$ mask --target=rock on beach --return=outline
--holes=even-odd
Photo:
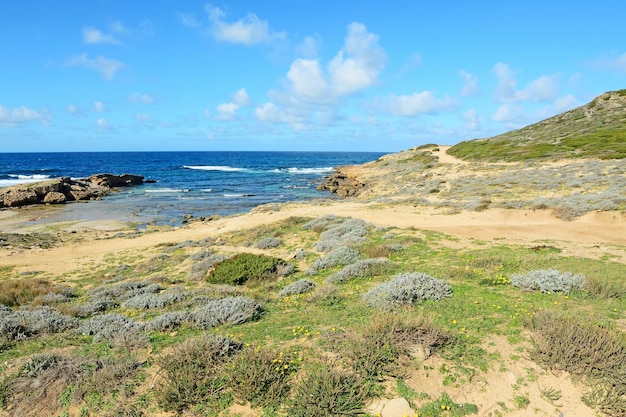
[[[23,184],[0,189],[0,208],[11,207],[17,207],[38,204],[62,204],[69,201],[91,200],[101,198],[117,188],[127,186],[144,184],[144,177],[130,174],[115,175],[111,174],[97,174],[81,179],[72,179],[67,176],[35,183]]]

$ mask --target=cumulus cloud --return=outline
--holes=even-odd
[[[350,24],[343,48],[333,59],[329,64],[328,68],[331,79],[330,83],[334,91],[339,95],[349,95],[360,91],[375,84],[386,62],[386,56],[384,50],[378,43],[379,39],[378,35],[370,33],[364,25],[356,22]]]
[[[135,115],[135,119],[140,122],[145,123],[151,123],[152,121],[152,117],[146,113],[140,113]]]
[[[454,109],[457,105],[456,101],[448,97],[440,99],[436,98],[434,94],[430,91],[425,91],[408,95],[391,95],[389,99],[388,109],[391,114],[397,116],[415,116],[421,114],[431,114]]]
[[[100,56],[92,59],[86,54],[72,56],[67,62],[66,65],[71,66],[81,66],[85,68],[98,70],[103,78],[108,80],[113,79],[116,73],[124,66],[121,62]]]
[[[313,129],[315,125],[324,125],[336,121],[336,108],[339,102],[346,97],[357,94],[378,83],[378,77],[386,62],[385,50],[379,45],[379,39],[377,35],[369,32],[365,26],[359,23],[351,23],[348,27],[344,44],[331,61],[324,65],[320,59],[306,58],[297,58],[291,64],[285,78],[285,88],[282,92],[273,90],[268,93],[270,101],[259,106],[255,112],[257,119],[266,123],[279,123],[288,124],[295,130]]]
[[[138,93],[134,93],[130,94],[129,99],[130,102],[144,104],[152,104],[154,103],[154,99],[151,95]]]
[[[251,45],[266,43],[279,39],[283,39],[286,35],[282,32],[276,32],[270,29],[269,23],[265,20],[261,20],[255,13],[248,13],[246,16],[235,21],[227,21],[225,11],[218,7],[208,4],[204,8],[208,18],[208,26],[199,21],[191,14],[183,13],[179,13],[178,17],[182,24],[193,29],[197,30],[204,35],[210,36],[216,41],[236,44]]]
[[[565,96],[564,96],[557,99],[552,103],[544,107],[538,111],[536,115],[536,120],[545,119],[572,109],[580,105],[574,95],[570,94]]]
[[[11,127],[30,122],[37,121],[45,125],[49,125],[51,118],[47,109],[43,109],[41,112],[24,106],[9,108],[0,105],[0,126]]]
[[[84,27],[82,30],[83,43],[88,44],[110,44],[121,45],[122,43],[120,40],[116,39],[113,35],[104,33],[101,31],[93,27]]]
[[[318,37],[306,36],[302,42],[295,47],[295,52],[298,56],[306,58],[313,58],[317,56],[321,45],[321,41]]]
[[[109,129],[110,127],[110,125],[106,118],[101,118],[96,120],[96,124],[99,129]]]
[[[556,96],[556,88],[557,81],[555,76],[544,75],[530,82],[524,89],[518,90],[514,74],[507,64],[503,63],[497,63],[492,69],[498,80],[495,95],[496,101],[503,103],[509,103],[525,101],[538,102],[543,102],[553,100]]]
[[[468,130],[480,130],[482,121],[482,118],[478,116],[476,110],[473,108],[465,112],[462,117],[465,123],[464,127]]]
[[[209,110],[204,110],[204,116],[210,119],[223,120],[234,120],[237,116],[237,112],[240,108],[250,106],[250,99],[247,92],[245,88],[242,88],[233,94],[232,101],[227,103],[223,103],[216,106],[217,114],[216,116],[213,116]]]
[[[591,62],[591,66],[597,69],[604,70],[616,71],[622,73],[626,73],[626,53],[622,53],[621,55],[617,56],[600,58],[595,60]]]
[[[67,112],[70,114],[75,115],[79,115],[83,114],[83,111],[78,106],[71,104],[70,103],[67,107]]]
[[[509,103],[504,103],[498,107],[495,113],[492,117],[494,121],[503,122],[509,124],[514,124],[521,123],[524,119],[524,114],[523,109],[519,106]]]
[[[479,91],[478,85],[478,81],[477,77],[470,73],[462,69],[459,74],[464,81],[463,86],[461,90],[461,95],[465,97],[470,97],[476,95]]]
[[[105,107],[103,103],[98,101],[96,101],[93,103],[93,107],[95,112],[103,112],[105,111]]]

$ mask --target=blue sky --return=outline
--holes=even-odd
[[[179,150],[263,150],[396,151],[427,143],[450,144],[516,129],[581,105],[603,92],[626,88],[626,3],[621,0],[577,1],[408,1],[329,1],[162,1],[148,2],[112,0],[6,1],[0,6],[0,152]]]

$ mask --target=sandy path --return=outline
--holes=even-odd
[[[149,233],[133,239],[119,238],[89,241],[57,247],[51,249],[7,250],[0,251],[0,265],[15,265],[18,271],[31,270],[43,270],[53,273],[67,272],[86,262],[99,262],[105,255],[131,250],[141,251],[161,243],[175,243],[187,240],[196,240],[278,221],[293,216],[317,217],[328,214],[360,218],[378,226],[425,229],[442,232],[458,238],[490,241],[495,240],[500,244],[508,243],[526,245],[552,244],[561,248],[567,254],[594,257],[611,254],[619,261],[626,263],[626,215],[614,212],[592,213],[572,222],[567,222],[554,218],[546,211],[531,211],[494,209],[481,212],[465,212],[452,215],[440,214],[433,210],[404,205],[389,207],[379,207],[362,203],[345,201],[328,204],[292,204],[284,206],[278,211],[258,211],[248,214],[224,218],[207,223],[195,223],[185,227],[158,232]]]

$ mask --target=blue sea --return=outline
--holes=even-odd
[[[199,216],[229,215],[247,212],[260,204],[305,200],[315,198],[335,198],[329,193],[316,190],[324,176],[331,174],[335,166],[359,164],[375,160],[385,154],[368,152],[90,152],[81,153],[0,153],[0,187],[64,176],[80,178],[99,173],[121,174],[126,173],[141,175],[156,182],[134,187],[122,188],[120,192],[111,194],[100,201],[67,204],[55,214],[58,220],[92,220],[113,219],[141,224],[179,224],[185,215]]]

